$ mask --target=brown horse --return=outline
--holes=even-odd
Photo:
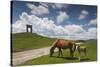
[[[50,50],[50,56],[52,56],[56,47],[57,49],[58,47],[59,51],[58,56],[60,56],[60,53],[63,57],[62,50],[63,49],[68,49],[66,48],[70,49],[70,55],[73,59],[73,54],[76,48],[76,46],[74,42],[69,40],[59,39],[57,39],[53,44],[53,45]]]

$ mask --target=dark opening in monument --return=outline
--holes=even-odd
[[[26,28],[26,32],[28,32],[32,33],[32,25],[28,25],[27,23]]]

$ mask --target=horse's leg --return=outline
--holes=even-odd
[[[81,52],[78,48],[78,59],[80,62],[80,56]]]
[[[60,56],[58,57],[63,56],[62,53],[61,47],[60,49],[59,47],[59,51],[58,56]]]
[[[62,57],[63,55],[61,48],[59,49],[61,50],[59,50],[61,54]]]
[[[70,55],[72,59],[73,57],[73,51],[70,47]]]
[[[79,55],[78,59],[80,62],[80,52]]]
[[[60,48],[58,48],[58,58],[60,55]]]
[[[86,49],[84,50],[85,58],[87,57],[87,50]]]
[[[85,56],[87,56],[87,50],[85,48]]]

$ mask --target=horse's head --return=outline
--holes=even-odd
[[[54,49],[53,46],[50,50],[50,58],[54,53]]]
[[[85,43],[80,43],[82,42],[78,43],[74,43],[76,44],[76,51],[79,47],[80,48],[81,45]]]
[[[58,39],[55,41],[54,41],[53,45],[50,50],[50,55],[51,57],[54,53],[54,49],[56,48],[56,45],[58,41]]]

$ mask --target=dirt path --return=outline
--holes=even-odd
[[[41,56],[49,54],[50,47],[47,47],[38,49],[30,50],[29,50],[21,52],[13,53],[13,58],[12,56],[13,59],[12,61],[14,66],[15,65],[21,64],[27,61]],[[56,49],[56,51],[57,51],[57,50]]]

